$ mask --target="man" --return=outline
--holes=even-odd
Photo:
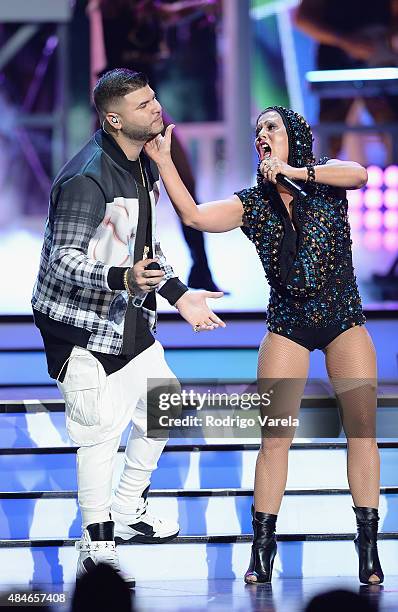
[[[42,334],[50,376],[55,378],[65,401],[67,431],[77,446],[78,499],[82,517],[83,536],[76,546],[80,552],[77,569],[77,579],[99,562],[104,561],[112,565],[133,588],[135,581],[121,572],[114,540],[162,543],[178,535],[178,524],[153,517],[147,510],[147,495],[151,476],[167,440],[147,436],[147,385],[150,379],[167,380],[170,387],[178,387],[178,382],[165,361],[163,348],[153,337],[156,325],[156,291],[163,295],[198,332],[226,325],[207,307],[206,298],[221,297],[222,293],[189,292],[167,263],[155,236],[155,206],[159,193],[157,168],[142,151],[144,144],[163,131],[161,108],[144,74],[116,68],[102,76],[94,90],[94,99],[102,127],[87,144],[60,172],[53,184],[39,272],[32,299],[35,322]],[[126,447],[124,468],[112,504],[111,499],[113,468],[122,433],[131,419],[133,424]]]
[[[87,6],[91,32],[91,70],[95,80],[102,72],[121,66],[145,73],[154,89],[160,88],[165,69],[173,56],[173,72],[182,70],[176,64],[184,56],[185,68],[198,86],[200,95],[201,88],[207,92],[202,103],[198,102],[197,107],[206,106],[201,111],[214,113],[217,108],[215,93],[217,54],[215,50],[216,42],[214,21],[219,2],[215,0],[189,0],[173,2],[167,2],[159,0],[144,0],[138,2],[134,0],[90,0]],[[182,233],[190,252],[192,264],[187,283],[192,288],[218,291],[209,266],[203,233],[181,224]],[[196,182],[187,151],[174,131],[172,145],[172,153],[174,162],[185,185],[196,202]],[[172,53],[168,43],[169,38],[173,37],[168,29],[176,25],[185,31],[184,37],[174,34],[180,42]],[[200,58],[193,67],[189,49],[201,46]],[[184,45],[180,39],[187,38],[188,35],[196,39]],[[171,124],[171,118],[163,113],[164,124]],[[191,85],[189,91],[192,97],[199,92]],[[215,119],[208,115],[207,120]]]

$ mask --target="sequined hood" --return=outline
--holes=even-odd
[[[288,164],[293,167],[303,167],[309,164],[315,163],[315,159],[313,153],[313,144],[314,138],[310,127],[306,120],[301,115],[294,111],[281,106],[274,105],[266,108],[260,113],[259,117],[268,111],[273,110],[277,112],[281,117],[284,123],[288,137],[289,149]]]

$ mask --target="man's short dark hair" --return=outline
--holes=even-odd
[[[111,106],[121,98],[131,92],[144,87],[148,84],[148,77],[143,73],[130,70],[126,68],[118,68],[109,71],[103,74],[98,81],[93,91],[94,102],[101,121],[103,120],[107,112],[111,111]]]

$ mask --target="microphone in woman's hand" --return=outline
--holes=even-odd
[[[290,191],[291,194],[297,196],[299,195],[306,198],[308,194],[295,182],[291,179],[282,174],[278,173],[276,176],[276,180],[279,185],[283,186]]]
[[[158,262],[151,262],[151,263],[146,266],[145,265],[145,270],[160,270],[161,268]]]

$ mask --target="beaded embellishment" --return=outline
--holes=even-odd
[[[236,193],[244,206],[244,225],[241,229],[255,245],[271,289],[267,320],[270,331],[285,331],[292,327],[321,327],[340,324],[343,328],[352,324],[361,324],[365,322],[352,264],[351,242],[346,199],[340,191],[324,184],[310,183],[307,189],[309,195],[305,199],[298,197],[295,201],[295,211],[298,224],[298,242],[295,257],[286,278],[282,282],[281,269],[281,249],[284,236],[284,226],[282,214],[278,208],[278,196],[275,186],[265,181],[259,171],[257,186]],[[289,137],[289,164],[295,167],[301,167],[315,162],[312,151],[313,137],[308,124],[298,113],[282,107],[271,107],[265,110],[277,110],[283,118]],[[328,158],[319,159],[318,165],[325,164]]]

